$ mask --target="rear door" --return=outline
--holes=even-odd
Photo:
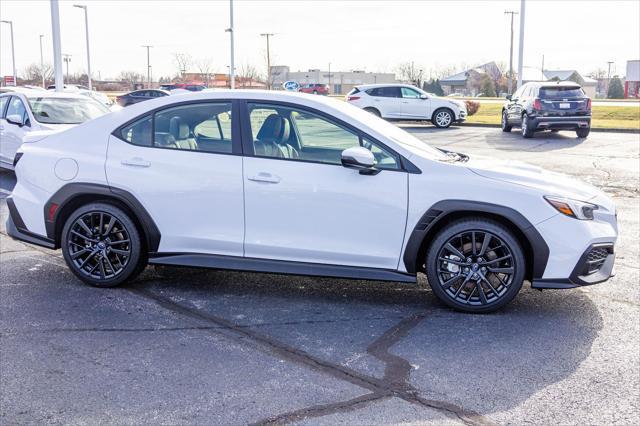
[[[159,251],[166,253],[200,253],[243,256],[244,208],[240,135],[234,107],[231,101],[208,101],[168,107],[140,117],[117,130],[110,136],[106,164],[107,179],[111,186],[126,190],[136,197],[153,218],[161,233]]]
[[[376,108],[381,113],[382,117],[391,118],[402,118],[402,97],[400,87],[388,86],[390,87],[379,87],[367,90],[366,93],[372,97],[372,107]]]

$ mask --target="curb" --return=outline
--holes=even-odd
[[[590,132],[617,133],[640,134],[640,129],[616,128],[596,128],[592,127]],[[501,126],[498,124],[472,123],[456,123],[451,126],[454,127],[467,127],[490,128],[495,128],[499,129]],[[436,130],[435,126],[430,125],[426,124],[407,124],[398,126],[404,129],[409,129],[418,130],[431,128]]]

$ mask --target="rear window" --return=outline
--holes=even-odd
[[[579,87],[541,87],[539,91],[539,98],[569,98],[582,97],[585,95],[583,89]]]
[[[378,87],[380,88],[375,88],[367,90],[366,93],[371,96],[378,97],[396,97],[401,98],[401,91],[399,87]]]

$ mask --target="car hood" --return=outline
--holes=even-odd
[[[566,197],[582,201],[588,201],[601,196],[602,192],[595,187],[563,174],[546,170],[540,167],[517,161],[497,160],[491,158],[474,156],[469,159],[465,166],[473,172],[483,177],[511,183],[537,189],[544,195],[554,195]]]
[[[24,135],[22,140],[24,144],[25,143],[37,142],[53,134],[55,134],[71,128],[77,126],[76,124],[39,124],[39,130],[28,132]]]

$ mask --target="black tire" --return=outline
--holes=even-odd
[[[70,215],[64,225],[61,236],[61,246],[64,258],[68,266],[74,274],[84,282],[94,287],[113,287],[135,278],[146,266],[147,255],[142,253],[142,243],[140,234],[132,219],[121,209],[111,204],[102,202],[95,202],[80,207]]]
[[[535,127],[531,122],[529,118],[526,114],[523,114],[521,124],[521,133],[524,138],[532,138],[534,135],[535,131]]]
[[[432,241],[427,251],[426,260],[426,273],[428,282],[434,293],[440,300],[452,308],[463,312],[476,313],[486,313],[495,311],[503,307],[513,299],[522,287],[525,273],[525,260],[523,251],[517,239],[511,231],[500,223],[487,219],[462,219],[453,222],[439,232]]]
[[[381,117],[381,115],[380,111],[375,108],[369,107],[365,107],[364,110],[378,117]]]
[[[455,119],[455,115],[450,109],[446,108],[440,108],[433,113],[431,121],[437,128],[448,128],[453,123]]]
[[[512,125],[509,125],[508,120],[507,114],[506,110],[503,110],[502,114],[501,127],[502,131],[505,132],[510,132],[512,129]]]
[[[313,92],[314,95],[317,95],[318,93],[315,89]]]
[[[582,128],[576,129],[576,133],[578,138],[587,138],[590,132],[590,127],[586,127],[588,128]]]

